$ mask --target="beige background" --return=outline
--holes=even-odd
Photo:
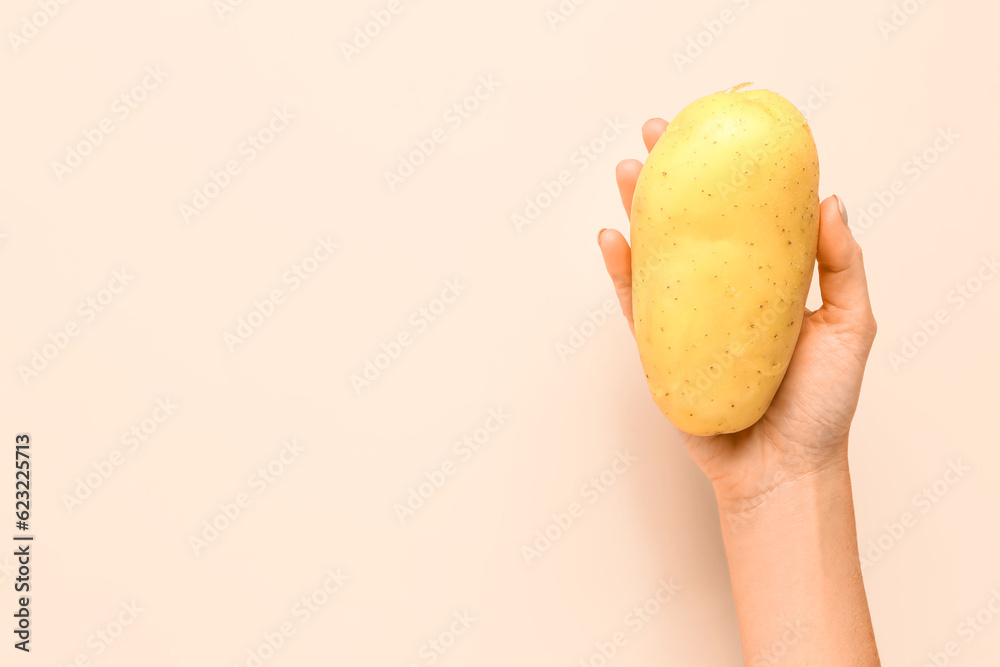
[[[615,305],[606,322],[598,313],[612,294],[593,238],[600,227],[627,228],[612,175],[618,160],[644,155],[638,128],[651,115],[670,117],[695,98],[750,80],[808,108],[822,161],[822,195],[842,195],[865,250],[879,331],[853,433],[852,457],[860,541],[872,555],[864,573],[884,663],[920,665],[952,640],[961,648],[949,665],[989,665],[1000,652],[1000,618],[969,637],[958,627],[1000,591],[1000,542],[994,510],[1000,467],[996,431],[1000,279],[976,284],[981,267],[1000,247],[995,201],[1000,141],[996,2],[907,2],[898,30],[883,36],[891,2],[800,3],[787,0],[691,3],[585,1],[553,28],[547,15],[559,2],[401,1],[390,23],[348,62],[341,47],[390,3],[245,2],[221,16],[211,0],[97,0],[66,3],[25,44],[10,41],[41,8],[35,0],[9,0],[3,8],[0,270],[3,322],[3,503],[13,531],[13,439],[21,431],[32,435],[32,654],[12,650],[13,558],[0,555],[3,665],[252,665],[266,634],[293,629],[265,665],[581,665],[619,630],[628,637],[609,665],[739,665],[738,636],[712,491],[648,396],[632,341]],[[204,211],[186,223],[179,208],[233,159],[240,171]],[[285,301],[232,353],[224,336],[277,288]],[[582,508],[569,528],[529,565],[521,550],[575,501]],[[520,234],[510,219],[564,170],[568,186]],[[52,167],[104,119],[114,130],[61,181]],[[384,175],[431,135],[446,140],[394,191]],[[454,474],[404,523],[394,507],[443,466]],[[359,394],[350,381],[401,334],[410,344]],[[240,144],[269,125],[276,107],[295,116],[251,162]],[[316,250],[318,236],[340,246],[297,287],[282,277]],[[221,511],[240,498],[249,506],[197,554],[191,543]],[[636,631],[630,611],[654,595],[662,580],[681,589]],[[123,119],[120,99],[157,67],[166,74]],[[459,124],[448,110],[476,93],[481,76],[497,84]],[[600,492],[589,483],[626,451],[636,460]],[[709,27],[703,53],[680,69],[673,57]],[[258,475],[293,438],[300,452],[286,451],[269,484]],[[464,631],[442,655],[427,644],[452,628]],[[334,593],[323,592],[324,579],[338,570],[350,578]],[[36,351],[51,355],[37,375],[23,375]],[[929,337],[916,332],[940,309],[946,318]],[[896,200],[880,212],[877,197],[898,179]],[[477,436],[486,443],[475,453],[455,441]],[[923,172],[910,159],[926,151],[934,162]],[[306,617],[301,597],[326,601]],[[921,347],[900,365],[905,340]],[[87,298],[106,301],[90,321]],[[460,294],[436,303],[451,280]],[[467,630],[453,620],[465,612],[475,619]],[[507,415],[502,426],[488,420],[491,408]],[[953,291],[970,281],[971,301]],[[146,440],[121,440],[134,426]],[[425,326],[420,307],[439,313]],[[167,417],[157,399],[179,406]]]

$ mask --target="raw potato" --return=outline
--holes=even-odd
[[[764,90],[739,91],[746,84],[695,101],[679,113],[656,144],[639,175],[631,210],[633,313],[639,353],[651,393],[660,410],[681,430],[700,436],[740,431],[756,423],[767,409],[784,376],[798,337],[816,255],[819,213],[817,149],[808,124],[796,107],[778,94]]]

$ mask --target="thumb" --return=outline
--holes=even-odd
[[[832,196],[821,202],[817,254],[819,281],[824,309],[840,311],[860,323],[869,323],[875,328],[861,248],[848,227],[846,208],[838,196]]]

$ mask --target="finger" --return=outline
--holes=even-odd
[[[630,219],[631,213],[631,208],[634,192],[639,174],[642,168],[642,163],[637,160],[629,159],[621,162],[617,165],[616,172],[616,178],[621,198],[626,214]]]
[[[642,127],[642,132],[643,138],[647,151],[651,152],[653,148],[668,126],[668,122],[661,118],[654,118],[647,121]]]
[[[624,236],[616,230],[610,229],[602,229],[598,236],[598,240],[607,270],[613,282],[622,312],[628,323],[634,336],[634,328],[632,308],[631,255],[630,248]]]
[[[861,248],[856,241],[846,223],[846,208],[841,214],[842,204],[838,196],[832,196],[821,202],[817,256],[820,288],[824,307],[830,306],[837,309],[863,315],[870,315],[871,307]]]

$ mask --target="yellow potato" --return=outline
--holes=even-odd
[[[656,144],[639,174],[631,211],[633,311],[639,353],[653,399],[664,414],[680,429],[699,436],[735,432],[753,425],[766,411],[786,372],[799,333],[815,260],[819,217],[817,149],[807,122],[795,106],[778,94],[764,90],[740,91],[744,85],[694,101],[679,113]]]

